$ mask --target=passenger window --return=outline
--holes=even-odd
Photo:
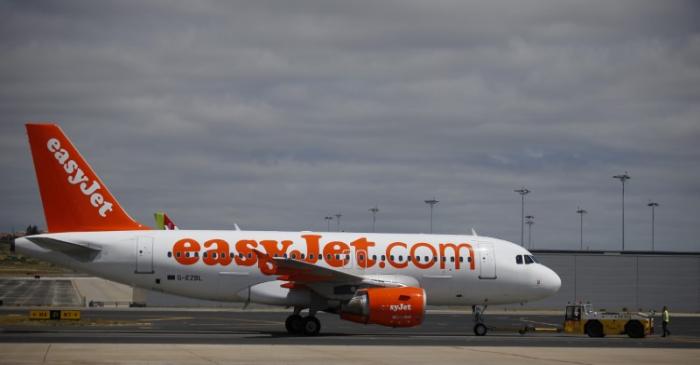
[[[424,260],[425,262],[429,262],[429,257],[428,256],[424,256]]]
[[[364,261],[364,255],[360,254],[362,255],[359,255],[359,257],[360,261]]]
[[[186,252],[185,255],[185,257],[190,257],[190,253],[188,252]]]
[[[305,254],[303,252],[300,256],[300,259],[304,260],[303,259],[305,258]]]
[[[533,261],[531,256],[527,255],[525,255],[525,264],[531,264],[535,262]]]
[[[248,253],[247,256],[248,258],[252,258],[252,253]]]
[[[372,255],[372,260],[375,261],[377,260],[377,256],[376,255]]]
[[[450,257],[450,262],[455,262],[455,258],[454,257]]]
[[[350,255],[348,254],[345,255],[345,260],[349,261],[350,259]]]
[[[197,252],[195,252],[194,255],[194,257],[199,257],[199,253]]]
[[[459,262],[464,262],[463,257],[460,256],[459,258]]]
[[[228,257],[234,258],[235,257],[235,253],[234,252],[230,252],[229,254],[230,256]]]
[[[434,256],[433,259],[434,262],[437,262],[438,261],[438,257],[436,256]]]
[[[442,256],[442,261],[445,262],[446,262],[446,259],[448,259],[444,256]]]
[[[331,260],[332,259],[332,255],[331,254],[327,254],[326,257],[327,260]]]
[[[314,254],[309,254],[309,259],[312,260],[314,259]]]
[[[469,256],[467,259],[468,262],[471,262],[472,260],[471,256],[470,258]]]
[[[386,260],[386,256],[385,255],[381,255],[381,261],[385,261]]]
[[[335,255],[336,260],[340,260],[340,255],[338,254]]]
[[[291,256],[292,259],[296,259],[296,254],[292,253]]]
[[[394,255],[390,255],[390,260],[393,261],[394,261]]]
[[[181,252],[177,252],[176,255],[176,257],[179,257],[177,258],[181,257]]]
[[[172,257],[172,252],[169,251],[167,254],[168,257]]]
[[[522,264],[523,262],[522,255],[517,255],[516,258],[516,264]]]
[[[399,261],[403,261],[403,256],[401,255],[399,255],[398,258]]]
[[[415,259],[416,262],[420,262],[420,256],[416,256]],[[411,257],[412,256],[409,256],[409,262]]]
[[[216,253],[212,253],[212,258],[215,258],[213,259],[217,258],[217,254]]]
[[[286,253],[284,253],[283,256],[285,259],[288,258],[288,254]]]
[[[412,261],[412,256],[407,256],[407,261],[410,261],[408,262]]]

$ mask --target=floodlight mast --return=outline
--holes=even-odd
[[[534,218],[536,218],[532,215],[529,215],[525,216],[526,220],[525,224],[526,223],[528,226],[528,247],[529,249],[533,249],[531,237],[532,237],[532,225],[534,225]]]
[[[327,216],[323,218],[327,221],[327,231],[330,232],[330,223],[332,219],[333,221],[333,217],[331,216]]]
[[[435,196],[433,199],[424,201],[425,203],[430,205],[430,232],[432,235],[433,231],[433,211],[434,207],[439,201],[435,199]]]
[[[523,188],[515,190],[513,191],[520,194],[522,202],[521,203],[521,246],[525,247],[524,246],[524,231],[525,217],[524,213],[525,197],[529,192],[530,194],[530,190],[527,189],[523,187]]]
[[[368,210],[371,212],[372,212],[372,232],[375,232],[376,218],[376,213],[379,211],[378,206],[374,205],[376,206]]]
[[[617,179],[621,181],[622,185],[622,251],[626,250],[625,249],[625,206],[624,202],[626,201],[624,200],[625,194],[625,183],[627,179],[628,181],[631,177],[629,176],[627,171],[625,171],[625,173],[620,175],[616,175],[612,178]]]
[[[342,214],[341,213],[337,213],[336,215],[335,213],[335,217],[337,217],[337,231],[340,232],[340,219],[342,216]]]
[[[583,251],[583,215],[588,213],[586,210],[579,207],[578,206],[576,213],[578,213],[580,216],[580,251]]]
[[[655,236],[654,228],[655,230],[655,208],[659,206],[658,202],[653,202],[651,201],[646,205],[652,208],[652,219],[651,236],[651,240],[652,246],[651,244],[652,252],[655,250],[654,244]]]

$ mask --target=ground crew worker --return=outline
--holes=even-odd
[[[669,330],[668,329],[668,325],[670,318],[668,308],[664,305],[662,312],[662,325],[663,333],[662,337],[666,337],[666,336],[671,334]]]

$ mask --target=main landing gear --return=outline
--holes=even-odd
[[[473,329],[476,336],[483,336],[487,334],[488,330],[487,326],[483,323],[484,321],[483,313],[486,309],[488,305],[480,306],[475,304],[472,308],[473,318],[475,324]]]
[[[295,308],[293,314],[288,317],[285,322],[285,326],[288,332],[295,335],[302,334],[306,336],[316,336],[320,331],[321,325],[319,320],[315,317],[316,311],[309,311],[309,315],[304,317],[300,316],[301,308]]]

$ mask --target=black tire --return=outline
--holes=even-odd
[[[625,331],[629,337],[634,338],[644,338],[645,336],[645,332],[644,327],[640,321],[636,320],[631,320],[626,323],[625,327]]]
[[[312,316],[309,316],[303,319],[303,334],[307,336],[315,336],[319,334],[321,326],[320,322],[317,318]]]
[[[286,320],[285,322],[285,326],[289,334],[299,334],[303,332],[303,318],[299,315],[290,315]]]
[[[598,337],[596,338],[604,337],[604,333],[603,326],[599,321],[595,320],[592,320],[587,322],[585,326],[585,330],[586,334],[590,337]]]
[[[482,323],[477,323],[474,327],[474,334],[477,336],[484,336],[487,334],[488,330],[488,328]]]

